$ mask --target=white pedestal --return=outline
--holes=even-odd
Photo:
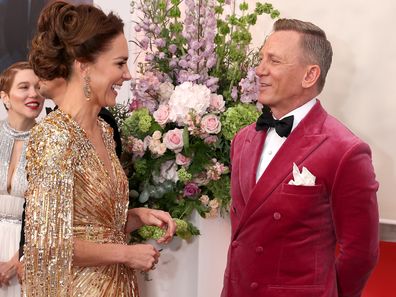
[[[165,246],[160,246],[157,248],[163,248],[160,259],[156,269],[148,273],[148,277],[149,281],[144,280],[144,276],[139,273],[138,278],[141,297],[216,297],[220,296],[223,282],[223,275],[226,263],[226,259],[230,237],[230,227],[229,218],[202,219],[198,214],[194,214],[192,219],[194,224],[200,229],[201,235],[188,242],[176,238],[169,244]]]

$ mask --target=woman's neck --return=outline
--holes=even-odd
[[[96,129],[97,125],[97,117],[101,107],[93,102],[95,100],[87,100],[82,93],[78,91],[73,91],[76,89],[69,89],[69,87],[59,105],[60,109],[71,116],[86,132],[86,133],[90,134]]]
[[[28,118],[14,114],[13,113],[9,111],[7,121],[10,127],[18,131],[29,131],[36,123],[34,119]]]

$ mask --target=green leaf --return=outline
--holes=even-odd
[[[182,137],[183,137],[183,141],[184,147],[187,151],[188,150],[190,146],[189,139],[189,134],[188,127],[184,127]]]
[[[248,9],[248,5],[245,1],[239,5],[239,9],[242,11],[247,11]]]

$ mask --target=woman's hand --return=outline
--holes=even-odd
[[[16,275],[19,263],[17,256],[17,255],[12,257],[9,261],[5,262],[0,262],[0,287],[4,286],[8,286],[10,285],[9,281]]]
[[[128,210],[128,216],[127,223],[125,228],[125,232],[129,233],[136,229],[137,229],[144,225],[157,226],[161,228],[166,229],[165,235],[156,241],[159,243],[168,243],[172,238],[176,230],[176,225],[169,213],[164,211],[146,208],[136,208]]]
[[[126,245],[122,247],[124,248],[123,255],[124,260],[123,264],[134,269],[143,271],[147,271],[155,268],[155,264],[157,264],[160,256],[160,254],[152,245],[148,244],[136,244],[134,245]]]

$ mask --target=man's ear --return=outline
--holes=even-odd
[[[308,64],[307,69],[302,81],[302,87],[305,88],[309,88],[316,84],[320,76],[320,72],[321,73],[319,65],[309,65]]]

